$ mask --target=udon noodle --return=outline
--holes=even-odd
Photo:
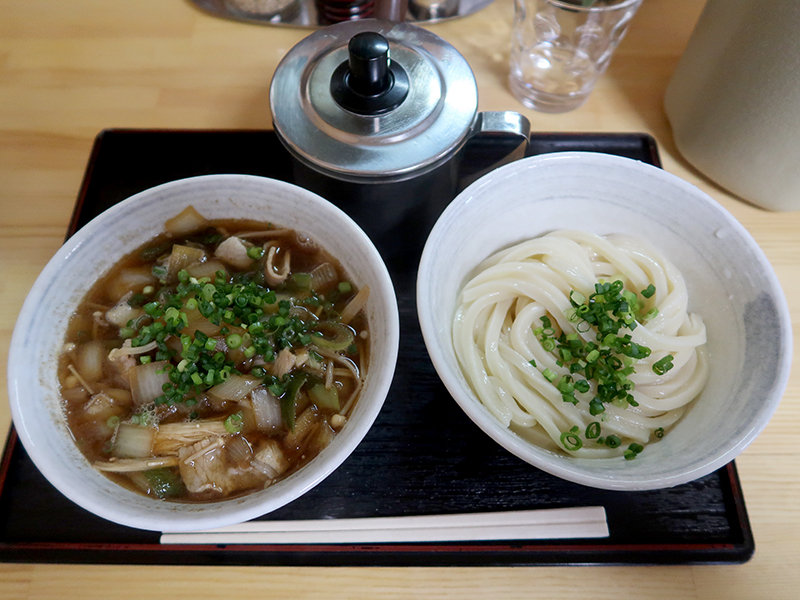
[[[484,261],[458,297],[452,339],[463,374],[484,405],[501,423],[541,446],[586,458],[636,457],[647,443],[657,440],[681,417],[706,383],[708,372],[705,326],[701,317],[687,311],[689,299],[683,274],[668,260],[642,240],[626,235],[601,236],[564,229],[502,250]]]

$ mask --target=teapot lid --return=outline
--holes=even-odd
[[[372,19],[366,19],[336,24],[314,32],[290,50],[277,67],[270,89],[270,103],[275,131],[292,154],[311,167],[340,179],[358,182],[399,180],[433,168],[449,158],[466,140],[477,113],[477,85],[469,65],[456,49],[437,35],[411,24]]]

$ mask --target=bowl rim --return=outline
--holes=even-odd
[[[16,435],[34,464],[50,483],[69,499],[98,516],[119,524],[141,529],[159,531],[185,531],[231,525],[269,513],[299,497],[321,482],[344,462],[368,433],[383,406],[393,379],[399,350],[399,313],[394,287],[385,262],[365,232],[342,210],[331,202],[304,188],[279,180],[261,176],[233,174],[212,174],[177,179],[148,188],[121,200],[92,219],[67,240],[50,259],[37,277],[27,295],[19,314],[12,334],[7,365],[9,402]],[[239,502],[253,494],[212,503],[153,503],[154,510],[145,516],[129,513],[122,508],[98,502],[94,495],[73,486],[69,475],[60,471],[31,435],[25,421],[32,417],[25,411],[20,381],[28,367],[24,360],[22,341],[35,313],[38,300],[47,289],[51,280],[69,264],[75,251],[90,242],[93,236],[131,208],[151,198],[196,186],[211,186],[223,190],[237,185],[255,186],[259,189],[278,190],[320,205],[327,218],[334,218],[344,226],[349,246],[355,246],[366,255],[370,270],[375,272],[377,286],[373,291],[385,310],[386,339],[385,344],[386,363],[379,366],[371,362],[367,377],[371,382],[374,401],[366,404],[346,436],[335,438],[327,454],[317,457],[291,476],[292,485],[281,485],[287,478],[275,485],[277,492],[261,501]],[[177,505],[187,507],[187,511],[178,513],[173,507]],[[132,497],[143,497],[117,486]]]
[[[752,236],[733,215],[702,190],[664,169],[633,159],[604,153],[569,151],[543,154],[524,158],[498,168],[480,178],[467,187],[446,207],[429,234],[419,264],[416,295],[418,316],[425,344],[436,371],[453,399],[479,428],[496,442],[514,455],[541,470],[566,480],[594,488],[624,491],[637,491],[668,488],[695,480],[714,471],[728,463],[750,445],[766,426],[780,403],[789,379],[792,357],[792,331],[788,305],[777,276],[763,251]],[[446,236],[449,216],[469,204],[478,202],[475,197],[498,181],[513,177],[516,173],[550,164],[596,165],[601,167],[631,170],[669,183],[715,212],[746,241],[764,270],[780,318],[781,344],[780,361],[775,392],[760,408],[758,421],[735,443],[725,444],[725,450],[711,457],[696,469],[664,477],[625,481],[574,471],[570,457],[552,454],[551,460],[534,450],[534,445],[516,434],[496,420],[470,390],[471,397],[462,397],[461,374],[451,371],[446,358],[452,347],[451,334],[452,322],[446,325],[449,346],[447,352],[438,345],[436,324],[427,302],[426,291],[436,259],[435,249],[439,238]]]

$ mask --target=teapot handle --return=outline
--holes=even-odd
[[[524,157],[529,147],[530,125],[529,121],[524,115],[511,111],[488,111],[478,113],[462,152],[461,161],[461,173],[459,179],[459,191],[487,173],[503,165]],[[480,155],[480,167],[476,170],[470,168],[470,154]],[[491,157],[489,161],[487,167],[487,157]]]

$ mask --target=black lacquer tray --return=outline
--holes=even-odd
[[[606,508],[610,537],[590,540],[429,543],[294,545],[160,545],[159,534],[115,525],[84,511],[56,491],[32,464],[12,429],[0,468],[0,561],[13,562],[216,565],[485,566],[496,565],[741,563],[753,556],[754,543],[734,463],[694,482],[667,490],[625,493],[591,489],[550,476],[514,457],[483,434],[459,409],[438,378],[427,356],[416,315],[413,269],[395,268],[392,274],[398,297],[401,325],[401,343],[396,375],[384,407],[371,431],[348,460],[315,489],[264,519],[350,518],[513,510],[599,505]],[[97,137],[69,230],[70,235],[109,206],[141,190],[173,179],[211,173],[243,173],[292,180],[289,156],[271,131],[197,131],[107,130]],[[612,153],[659,165],[658,151],[651,136],[631,134],[533,134],[530,154],[574,150]],[[462,164],[463,179],[491,164],[511,140],[490,136],[470,142]]]

